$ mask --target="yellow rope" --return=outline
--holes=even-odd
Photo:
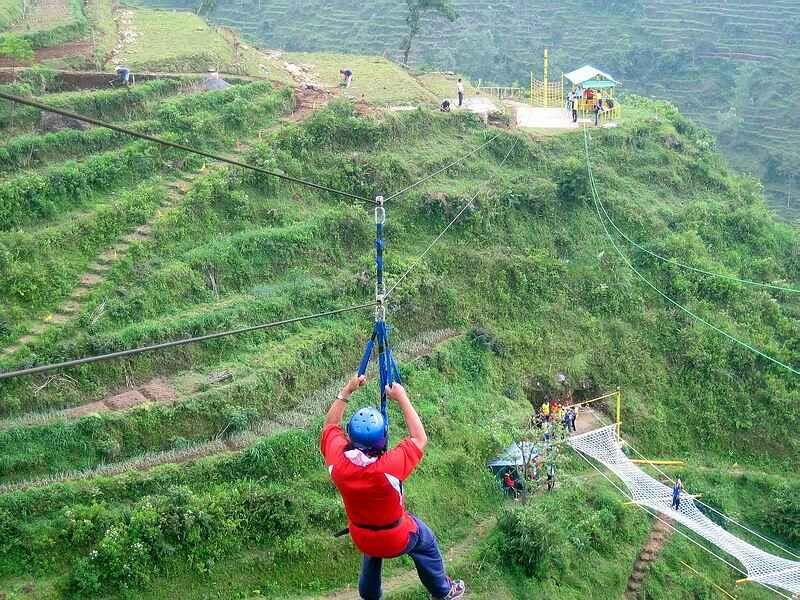
[[[736,597],[728,592],[723,588],[709,579],[681,559],[681,563],[688,569],[705,581],[709,583],[716,589],[732,600],[737,600]]]

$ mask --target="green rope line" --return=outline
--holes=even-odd
[[[733,281],[747,285],[794,293],[800,293],[800,289],[776,285],[752,280],[744,279],[738,277],[710,271],[688,265],[679,261],[659,254],[648,249],[629,237],[625,232],[618,227],[611,217],[602,201],[603,200],[599,200],[600,207],[611,225],[626,241],[639,250],[657,259],[672,265],[708,276]]]
[[[589,157],[588,134],[584,126],[584,143],[587,161],[587,166],[595,208],[599,219],[612,246],[623,261],[644,283],[658,294],[665,300],[699,322],[703,324],[742,347],[775,364],[799,376],[800,370],[769,355],[732,335],[698,315],[685,306],[673,299],[651,282],[639,271],[635,267],[617,244],[607,226],[599,207],[599,195],[596,188]]]

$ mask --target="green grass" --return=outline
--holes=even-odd
[[[475,91],[475,89],[467,77],[457,74],[452,75],[444,73],[430,73],[422,72],[420,73],[413,73],[414,78],[427,90],[434,94],[435,97],[440,99],[447,98],[457,98],[457,81],[460,76],[464,85],[466,95],[472,95]]]
[[[309,65],[312,69],[312,75],[318,76],[322,84],[333,87],[337,86],[342,80],[339,69],[350,68],[354,74],[352,84],[349,89],[342,88],[343,94],[357,100],[364,99],[371,104],[390,105],[409,103],[431,103],[437,100],[437,96],[428,91],[404,70],[394,63],[380,57],[344,54],[316,53],[287,53],[285,56],[288,61],[301,65]]]
[[[112,0],[90,0],[85,5],[86,15],[92,29],[95,47],[94,54],[96,68],[100,70],[110,56],[118,38],[117,26],[114,19],[113,6]]]
[[[797,540],[796,513],[797,383],[781,371],[677,314],[640,283],[610,249],[590,204],[581,132],[536,139],[506,131],[494,144],[392,203],[387,224],[387,275],[392,282],[479,189],[475,205],[393,294],[389,317],[396,343],[448,326],[468,332],[417,361],[403,361],[402,371],[431,437],[430,452],[407,488],[409,506],[430,522],[447,548],[463,540],[475,523],[497,514],[498,529],[453,567],[476,587],[476,596],[592,598],[619,598],[648,525],[578,461],[561,458],[562,488],[521,508],[505,506],[484,466],[544,395],[554,390],[557,372],[580,390],[624,388],[624,434],[647,455],[691,459],[685,480],[712,500],[784,542]],[[0,592],[16,591],[30,582],[42,597],[144,597],[292,597],[335,590],[355,580],[359,558],[346,541],[330,539],[342,520],[341,507],[322,467],[315,444],[322,409],[309,401],[355,367],[373,318],[367,312],[72,370],[72,381],[21,380],[0,384],[0,414],[8,418],[0,434],[2,482],[32,479],[35,489],[0,494]],[[77,320],[51,329],[3,368],[111,351],[362,302],[372,294],[372,216],[369,207],[235,170],[223,170],[200,178],[179,208],[155,223],[152,242],[135,245],[90,294]],[[620,227],[655,250],[705,268],[767,281],[800,281],[795,231],[772,220],[754,181],[727,170],[708,137],[668,105],[641,100],[619,129],[592,132],[592,160],[599,190]],[[301,123],[275,127],[249,149],[247,160],[367,197],[401,188],[453,160],[455,148],[475,148],[493,134],[472,115],[422,110],[376,117],[357,117],[351,104],[339,101]],[[797,340],[797,299],[686,273],[631,253],[631,258],[654,282],[697,312],[781,359],[791,362]],[[181,392],[178,401],[78,419],[29,418],[24,415],[91,402],[154,377],[164,377]],[[26,225],[25,260],[38,278],[58,249],[43,244],[52,233],[73,231],[58,217]],[[175,451],[219,437],[244,451],[145,470],[160,459],[150,452]],[[649,583],[656,598],[675,585],[680,597],[711,593],[698,577],[675,582],[677,547]],[[141,470],[56,484],[36,480],[70,469],[88,469],[129,459]],[[681,555],[723,584],[731,574],[692,552]],[[238,98],[231,116],[250,114],[260,95]],[[231,370],[232,380],[211,386],[207,374]],[[161,121],[192,127],[169,108]],[[277,434],[258,427],[265,420],[290,428]],[[371,385],[352,405],[369,402],[375,391]],[[737,478],[732,463],[747,466],[748,478]],[[394,594],[397,600],[420,597],[414,589]],[[393,412],[393,439],[400,436],[399,417]],[[22,298],[19,313],[37,301]]]
[[[22,2],[18,0],[2,0],[0,3],[0,31],[7,28],[22,16],[23,9]]]
[[[234,61],[233,50],[224,37],[200,17],[192,13],[156,10],[139,9],[133,11],[134,16],[132,28],[137,37],[131,45],[125,48],[117,60],[135,69],[205,72],[210,66],[223,70]]]
[[[89,25],[80,0],[56,0],[52,2],[33,3],[25,15],[24,19],[17,21],[14,27],[14,33],[20,35],[29,41],[34,49],[48,48],[84,38],[89,33]]]

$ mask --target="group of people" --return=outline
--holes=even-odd
[[[534,418],[537,425],[540,426],[547,423],[562,422],[564,428],[567,433],[572,433],[577,431],[576,425],[577,413],[577,405],[564,406],[556,400],[543,402],[536,414]]]
[[[353,71],[349,68],[343,68],[338,71],[342,79],[339,86],[347,88],[351,86],[353,79]],[[458,78],[456,84],[457,104],[458,108],[463,106],[465,95],[465,87],[462,78]],[[452,105],[451,101],[448,99],[444,99],[440,105],[440,110],[443,112],[450,112]]]
[[[463,104],[465,95],[465,90],[463,82],[460,77],[457,81],[456,89],[457,93],[457,106],[462,108]],[[440,105],[440,110],[443,112],[450,112],[451,108],[451,103],[449,99],[444,99]]]
[[[567,109],[571,115],[573,123],[577,123],[579,115],[581,104],[585,107],[590,107],[590,110],[594,116],[594,125],[599,127],[601,115],[614,109],[615,104],[613,99],[606,97],[603,93],[590,89],[576,89],[569,92],[567,96]]]
[[[517,470],[518,469],[508,469],[503,474],[501,479],[502,483],[502,488],[506,495],[514,497],[515,500],[519,500],[525,489],[525,485]],[[555,463],[551,461],[545,466],[546,480],[546,488],[548,492],[552,491],[555,485],[556,471]],[[541,461],[534,459],[527,467],[527,480],[533,482],[539,479]]]

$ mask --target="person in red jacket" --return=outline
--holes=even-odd
[[[434,598],[453,600],[462,598],[465,592],[464,581],[452,581],[446,574],[444,563],[435,535],[423,521],[405,510],[402,485],[422,459],[428,441],[423,425],[404,388],[396,383],[387,388],[387,396],[399,405],[411,435],[386,452],[387,435],[383,415],[373,407],[362,408],[354,413],[347,425],[347,434],[340,425],[351,394],[365,382],[365,377],[353,377],[343,388],[327,413],[321,437],[321,451],[333,482],[341,494],[348,520],[349,533],[355,545],[364,554],[359,582],[359,594],[363,600],[379,600],[382,596],[381,573],[383,559],[408,554],[415,564],[420,580]]]

